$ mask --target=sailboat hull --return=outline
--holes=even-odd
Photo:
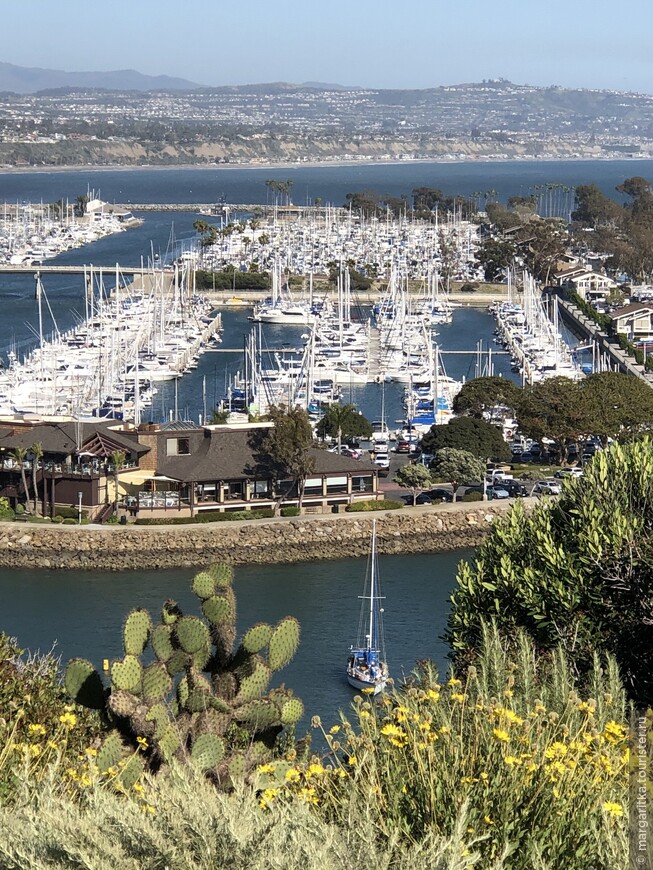
[[[354,688],[360,691],[373,689],[372,695],[376,695],[385,690],[387,683],[387,679],[385,676],[372,680],[359,678],[348,672],[347,677],[348,683]]]

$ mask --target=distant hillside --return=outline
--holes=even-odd
[[[123,70],[104,72],[69,72],[38,68],[29,68],[0,62],[0,92],[11,92],[21,94],[32,94],[47,90],[70,88],[149,91],[160,90],[189,90],[201,86],[188,80],[166,76],[151,76],[142,74],[134,70]]]

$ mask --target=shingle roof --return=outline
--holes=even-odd
[[[94,439],[100,433],[104,442],[132,453],[143,454],[150,449],[146,446],[138,443],[136,433],[132,436],[114,429],[108,424],[89,422],[40,423],[30,426],[21,426],[9,423],[0,424],[0,447],[10,451],[18,447],[28,449],[34,444],[40,442],[45,453],[61,454],[65,456],[74,454],[78,449],[83,450],[85,444]]]
[[[610,316],[612,321],[639,311],[643,312],[653,312],[653,306],[640,303],[632,303],[618,310],[614,311]]]
[[[189,433],[190,455],[166,457],[164,451],[159,448],[158,472],[172,478],[188,482],[196,482],[204,480],[233,480],[250,478],[267,479],[287,473],[275,464],[261,446],[267,433],[265,429],[233,430],[224,429],[212,430],[207,429]],[[376,468],[372,463],[336,454],[317,448],[308,448],[315,463],[314,474],[353,473],[368,473]]]

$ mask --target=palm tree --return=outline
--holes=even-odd
[[[36,474],[39,461],[42,463],[43,453],[44,453],[42,444],[39,442],[35,442],[30,449],[32,456],[32,476],[33,498],[33,508],[35,515],[37,512],[37,505],[38,495]],[[45,492],[46,488],[44,470],[43,471],[43,487],[44,495],[42,507],[42,514],[45,515]]]
[[[114,515],[117,515],[118,511],[119,493],[118,489],[119,483],[119,473],[126,461],[126,454],[122,451],[115,450],[110,454],[110,458],[113,469],[114,483]]]
[[[25,462],[27,451],[25,448],[17,447],[13,450],[12,455],[20,470],[25,499],[25,510],[29,513],[29,491],[25,471]]]

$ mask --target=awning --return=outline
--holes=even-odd
[[[120,473],[119,478],[121,484],[136,485],[140,485],[148,481],[157,478],[154,471],[142,469],[138,469],[128,472]]]

